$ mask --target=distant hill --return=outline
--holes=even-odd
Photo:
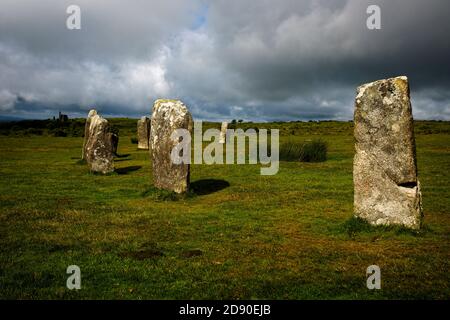
[[[23,120],[23,118],[16,117],[12,116],[8,116],[0,115],[0,122],[4,122],[17,121]]]
[[[37,135],[45,135],[61,137],[80,137],[84,136],[85,119],[81,118],[73,119],[63,122],[56,120],[34,120],[24,119],[8,120],[14,117],[8,117],[0,116],[2,120],[0,122],[0,135],[6,136]],[[345,121],[312,121],[304,122],[298,121],[296,122],[278,122],[256,123],[251,122],[235,123],[230,123],[228,129],[234,129],[238,128],[244,130],[253,129],[257,132],[261,129],[278,129],[281,136],[323,135],[353,135],[353,122]],[[414,122],[415,126],[414,130],[416,134],[450,134],[450,121],[425,121],[419,120]],[[117,130],[120,136],[135,136],[137,119],[125,118],[107,118],[111,125],[112,129]],[[221,122],[203,122],[203,132],[211,128],[220,129]]]

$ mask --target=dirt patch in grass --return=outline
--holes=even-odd
[[[123,252],[118,255],[125,258],[132,258],[138,260],[142,260],[159,258],[164,256],[164,254],[161,250],[157,249],[143,249],[145,250],[141,250],[133,252]]]
[[[181,252],[180,256],[184,258],[189,258],[203,255],[203,251],[202,251],[198,249],[194,249],[192,250],[186,250],[182,252]]]

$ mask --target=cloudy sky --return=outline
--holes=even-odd
[[[221,121],[235,118],[254,121],[328,119],[348,120],[352,118],[356,86],[363,83],[403,74],[409,77],[415,119],[450,119],[450,0],[212,0],[126,0],[0,0],[0,115],[29,118],[49,118],[60,110],[72,117],[84,117],[92,106],[106,116],[123,116],[136,117],[150,113],[153,101],[158,98],[178,98],[186,103],[196,119]],[[67,7],[76,3],[81,9],[81,30],[66,29]],[[369,30],[366,26],[368,5],[378,5],[381,9],[381,30]]]

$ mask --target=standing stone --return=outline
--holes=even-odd
[[[354,131],[356,152],[354,159],[353,177],[354,183],[354,210],[355,216],[359,217],[374,225],[400,225],[413,229],[420,229],[422,217],[422,203],[420,185],[417,175],[415,143],[413,127],[413,120],[409,92],[409,86],[407,76],[378,81],[360,86],[357,91],[354,118],[355,127]]]
[[[113,155],[113,148],[109,123],[107,120],[98,115],[94,115],[90,120],[89,135],[86,144],[86,160],[91,171],[106,174],[114,171]]]
[[[150,120],[148,117],[144,116],[137,122],[137,131],[138,145],[138,149],[144,149],[148,150],[149,149],[150,129],[151,125]]]
[[[118,146],[119,140],[119,135],[117,133],[111,132],[110,135],[112,151],[113,155],[117,155]]]
[[[219,143],[223,144],[226,143],[226,138],[228,123],[226,122],[222,122],[220,135],[219,142]]]
[[[96,115],[97,115],[97,111],[95,109],[91,109],[88,114],[88,116],[86,120],[85,127],[83,143],[82,156],[82,160],[86,159],[86,143],[89,135],[89,131],[91,120],[92,117]]]
[[[190,164],[174,164],[171,159],[171,151],[180,141],[171,139],[172,133],[177,129],[187,129],[192,135],[193,123],[192,116],[185,105],[181,101],[175,100],[164,100],[160,99],[155,101],[153,108],[151,123],[150,147],[152,151],[153,179],[155,187],[179,193],[187,192],[189,187],[190,177]]]

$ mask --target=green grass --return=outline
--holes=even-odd
[[[321,162],[326,161],[327,157],[327,144],[323,141],[319,139],[314,140],[301,143],[289,141],[285,142],[280,146],[279,155],[279,159],[283,161],[290,161],[313,162]]]
[[[131,141],[134,136],[136,120],[114,120],[121,134],[115,173],[107,176],[90,174],[86,165],[80,162],[82,137],[22,136],[0,136],[0,298],[9,299],[299,299],[448,299],[450,295],[449,257],[450,213],[450,134],[448,122],[419,123],[416,132],[419,175],[422,184],[424,211],[424,229],[417,233],[398,228],[371,227],[352,217],[353,203],[352,168],[353,146],[352,123],[327,122],[254,124],[244,123],[237,126],[281,128],[281,142],[292,141],[298,144],[319,137],[328,144],[328,160],[320,163],[281,162],[279,173],[274,176],[260,176],[259,165],[192,165],[191,170],[192,193],[184,198],[152,188],[151,164],[148,151],[139,151]],[[366,289],[366,268],[374,263],[380,266],[382,275],[382,290]],[[82,290],[72,291],[66,288],[66,267],[73,264],[81,268]]]

